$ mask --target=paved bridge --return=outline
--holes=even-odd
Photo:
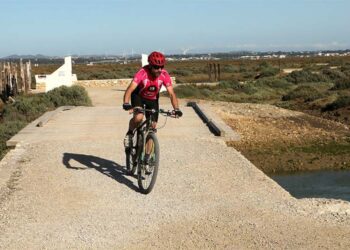
[[[161,151],[160,170],[154,190],[148,195],[143,195],[137,191],[137,180],[133,177],[125,175],[122,170],[125,162],[122,142],[130,116],[120,107],[123,88],[89,89],[95,107],[78,107],[57,113],[41,127],[33,128],[19,140],[16,147],[0,163],[0,249],[41,248],[78,249],[83,248],[104,249],[139,248],[143,249],[156,248],[226,248],[230,249],[245,248],[337,248],[350,249],[349,210],[337,211],[338,217],[330,210],[326,210],[307,199],[297,200],[259,170],[233,148],[227,147],[222,139],[211,134],[192,108],[183,106],[184,116],[180,119],[168,119],[165,128],[158,130]],[[162,99],[161,106],[170,108],[168,99]],[[165,123],[162,116],[158,124]],[[333,209],[340,204],[335,203]]]

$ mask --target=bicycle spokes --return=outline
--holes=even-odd
[[[154,133],[150,133],[149,135],[148,133],[145,143],[144,150],[147,155],[149,155],[149,159],[145,163],[144,158],[142,159],[139,171],[139,177],[138,179],[141,192],[146,194],[150,192],[152,189],[154,185],[157,175],[158,170],[159,154],[159,147],[157,139],[155,134]]]

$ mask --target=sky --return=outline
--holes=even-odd
[[[0,57],[16,54],[20,55],[39,54],[54,56],[105,54],[119,55],[137,53],[149,53],[155,50],[161,51],[166,54],[181,53],[244,51],[286,51],[350,49],[350,0],[344,0],[12,0],[0,0],[1,13],[0,18]]]

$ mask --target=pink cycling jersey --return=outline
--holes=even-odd
[[[162,68],[161,74],[156,78],[154,78],[151,74],[149,69],[148,66],[145,66],[136,73],[133,79],[134,82],[138,84],[138,88],[140,88],[139,95],[143,98],[151,100],[156,100],[159,92],[163,84],[166,87],[172,86],[172,84],[170,76],[166,70]]]

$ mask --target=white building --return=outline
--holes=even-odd
[[[37,89],[42,91],[47,92],[57,87],[59,87],[63,85],[67,86],[71,86],[76,80],[77,82],[77,76],[74,74],[72,74],[72,63],[71,56],[67,57],[65,57],[63,65],[50,75],[35,75],[35,77]]]

